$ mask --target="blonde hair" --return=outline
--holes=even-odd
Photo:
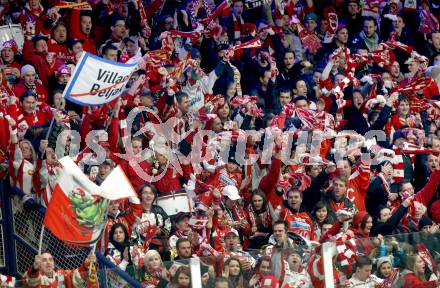
[[[147,266],[148,263],[150,258],[155,257],[153,256],[158,256],[160,260],[162,265],[163,265],[163,263],[160,255],[158,251],[154,250],[150,250],[146,252],[144,258],[144,266]]]
[[[415,274],[417,278],[423,281],[426,281],[426,277],[424,273],[422,274],[419,273],[416,268],[416,263],[418,258],[421,258],[422,262],[423,260],[420,255],[414,254],[416,255],[412,255],[407,258],[407,269],[411,271]]]

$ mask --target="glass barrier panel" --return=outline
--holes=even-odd
[[[356,238],[354,234],[349,233],[343,237],[338,237],[329,242],[329,252],[333,265],[333,276],[335,287],[402,287],[406,288],[427,287],[440,287],[438,264],[440,260],[440,233],[435,229],[426,229],[429,231],[406,234],[401,234],[363,238]]]

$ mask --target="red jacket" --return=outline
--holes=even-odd
[[[317,237],[315,233],[313,222],[307,212],[301,211],[295,213],[290,209],[284,206],[281,211],[279,219],[285,221],[288,225],[288,231],[296,233],[302,237],[307,240],[314,241],[318,241]]]
[[[118,164],[124,172],[135,190],[138,191],[146,182],[136,171],[133,167],[127,160],[119,158]],[[144,160],[138,164],[141,169],[147,173],[147,174],[153,176],[147,172],[150,168],[150,166],[148,162]]]
[[[346,193],[346,197],[355,204],[359,211],[366,211],[365,202],[365,198],[369,184],[370,180],[370,167],[369,163],[362,161],[355,171],[350,176],[348,181]]]
[[[437,281],[433,280],[434,281],[425,281],[421,280],[413,273],[409,273],[404,276],[404,288],[433,288],[437,287]]]
[[[282,164],[280,159],[273,158],[272,161],[269,172],[262,178],[260,182],[259,187],[266,195],[268,203],[269,208],[271,213],[272,219],[277,220],[283,203],[284,199],[283,195],[278,195],[276,191],[276,187],[280,177],[281,171],[281,164]]]
[[[170,165],[169,165],[163,177],[156,181],[152,183],[157,187],[158,193],[165,193],[174,192],[182,189],[182,186],[180,180],[182,176],[187,180],[188,180],[191,173],[191,165],[181,165],[183,175],[181,175]],[[149,175],[153,175],[152,172],[153,167],[148,164],[147,173]]]
[[[49,86],[48,79],[56,70],[59,67],[65,63],[57,58],[51,67],[49,66],[46,60],[47,54],[40,54],[35,53],[34,48],[33,42],[30,40],[25,40],[23,48],[23,57],[26,63],[32,64],[34,66],[37,73],[45,88]]]
[[[220,190],[222,190],[225,186],[230,185],[236,186],[238,190],[240,188],[242,180],[242,175],[241,171],[239,172],[231,172],[227,171],[226,167],[218,167],[211,176],[207,178],[206,184],[215,187]]]
[[[47,104],[43,103],[36,109],[34,113],[26,113],[23,109],[21,105],[20,106],[14,105],[16,104],[9,105],[8,110],[9,115],[16,120],[19,131],[20,129],[20,123],[25,122],[29,126],[40,126],[48,122],[53,116],[52,112]]]
[[[90,35],[87,35],[82,32],[80,28],[80,9],[72,9],[72,11],[70,17],[69,30],[71,38],[75,38],[83,40],[83,47],[84,51],[97,55],[97,52],[95,40],[90,37]]]
[[[44,86],[42,85],[38,82],[36,82],[36,87],[37,101],[40,102],[48,104],[48,93]],[[15,95],[15,96],[19,98],[24,92],[28,91],[28,89],[22,81],[13,87],[13,91]]]
[[[64,56],[68,55],[67,45],[65,44],[60,44],[53,39],[49,39],[47,42],[48,50],[50,52],[55,52],[57,57],[63,59]]]

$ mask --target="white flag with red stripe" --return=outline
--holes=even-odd
[[[121,63],[110,61],[88,53],[83,53],[77,64],[69,81],[62,95],[70,101],[83,106],[91,106],[104,104],[110,102],[118,97],[123,93],[132,73],[138,68],[137,60],[133,61],[127,61],[127,63]]]

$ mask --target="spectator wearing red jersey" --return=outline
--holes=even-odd
[[[70,37],[80,39],[84,41],[84,51],[97,55],[96,45],[95,41],[92,36],[92,30],[93,26],[92,19],[92,13],[88,10],[72,9],[69,26],[70,30]]]
[[[48,48],[48,52],[52,52],[56,53],[57,58],[64,59],[64,58],[67,54],[67,29],[66,25],[62,22],[56,22],[51,31],[51,36],[47,43]]]
[[[303,199],[302,192],[296,189],[291,189],[287,194],[287,199],[284,203],[284,206],[281,211],[280,216],[280,220],[286,221],[288,225],[288,231],[296,233],[305,239],[310,241],[314,241],[318,240],[315,233],[314,228],[313,222],[309,215],[301,205]]]
[[[22,80],[18,84],[14,86],[14,93],[17,97],[21,97],[25,92],[29,92],[33,93],[36,97],[37,101],[41,103],[47,103],[48,99],[48,93],[44,85],[40,83],[37,79],[37,75],[35,69],[32,65],[26,65],[22,67],[21,72]]]
[[[42,83],[45,87],[49,86],[48,79],[55,71],[58,67],[63,64],[63,61],[54,57],[54,54],[48,54],[48,48],[47,44],[48,38],[45,36],[38,35],[33,37],[31,42],[30,40],[25,40],[23,51],[23,57],[26,62],[32,64],[35,68]]]
[[[0,56],[1,56],[1,60],[5,66],[5,74],[9,83],[15,83],[20,77],[20,72],[22,65],[17,62],[16,56],[18,51],[18,47],[16,42],[13,38],[12,40],[5,41],[2,46]]]

